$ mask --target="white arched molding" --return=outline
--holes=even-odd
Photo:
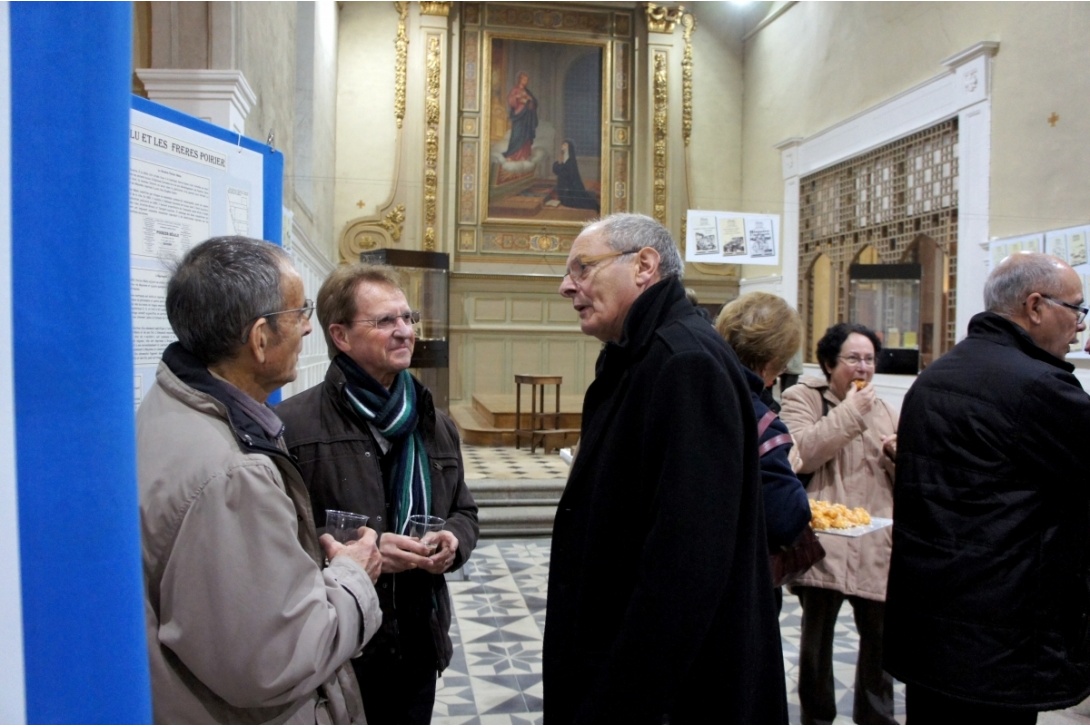
[[[998,42],[984,41],[942,61],[947,72],[842,122],[805,139],[793,138],[779,143],[784,181],[784,210],[782,236],[784,247],[782,296],[798,305],[799,213],[799,187],[801,177],[857,156],[948,119],[958,117],[959,149],[956,329],[959,337],[964,335],[970,318],[982,308],[983,288],[988,262],[985,246],[988,239],[990,158],[990,78],[991,60],[1000,47]]]

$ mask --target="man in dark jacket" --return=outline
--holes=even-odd
[[[783,662],[768,561],[758,464],[756,423],[742,366],[713,327],[696,313],[681,284],[682,262],[668,230],[647,216],[620,213],[588,225],[574,241],[559,292],[572,300],[583,331],[606,343],[584,403],[581,444],[554,522],[543,658],[544,718],[547,723],[787,723]]]
[[[428,724],[432,715],[437,675],[448,665],[453,651],[450,639],[451,608],[444,573],[459,568],[468,558],[478,539],[477,507],[465,483],[457,430],[449,417],[435,409],[431,393],[407,371],[411,361],[419,313],[410,309],[393,269],[356,264],[338,267],[321,285],[316,308],[332,361],[324,382],[282,403],[276,410],[286,427],[285,439],[307,482],[317,525],[324,525],[326,509],[345,510],[370,516],[369,525],[377,531],[384,564],[377,585],[384,627],[353,664],[359,682],[368,723],[375,724]],[[434,553],[419,541],[409,537],[408,520],[411,515],[433,515],[446,519]]]
[[[886,669],[906,684],[906,709],[909,723],[1033,724],[1039,711],[1070,706],[1090,694],[1090,653],[1088,647],[1090,492],[1085,482],[1090,463],[1090,400],[1064,359],[1086,316],[1081,278],[1060,259],[1037,253],[1021,253],[1005,259],[987,278],[984,294],[987,311],[972,317],[967,338],[925,370],[907,393],[900,416],[891,563],[887,593],[884,652]]]

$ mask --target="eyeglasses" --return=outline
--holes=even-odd
[[[614,258],[639,252],[641,248],[635,248],[626,250],[616,250],[598,255],[582,256],[578,256],[574,258],[571,265],[566,269],[565,276],[570,278],[573,283],[583,281],[588,275],[591,268],[604,261]]]
[[[305,321],[310,319],[314,311],[315,305],[311,299],[305,299],[303,307],[265,313],[260,314],[250,319],[243,328],[244,332],[243,337],[244,342],[248,338],[252,324],[256,321],[262,318],[269,318],[276,316],[290,313],[294,313],[298,314],[300,322]]]
[[[847,356],[838,356],[838,359],[851,366],[856,366],[860,364],[868,368],[873,368],[875,365],[875,358],[872,356],[868,356],[860,357],[856,355],[851,355]]]
[[[421,320],[421,312],[414,310],[409,312],[393,315],[388,315],[375,319],[357,319],[352,321],[351,324],[360,323],[369,323],[374,327],[383,331],[389,331],[395,329],[399,321],[403,322],[410,327]]]
[[[1046,294],[1041,294],[1041,297],[1052,303],[1065,307],[1076,312],[1076,325],[1081,324],[1090,312],[1090,308],[1069,303],[1063,301]]]
[[[315,305],[311,299],[305,299],[303,307],[271,312],[263,313],[256,316],[247,321],[246,329],[252,323],[261,318],[269,318],[280,315],[291,313],[298,313],[301,321],[310,319],[314,311]]]
[[[309,320],[314,312],[315,304],[311,299],[305,299],[303,307],[278,311],[261,314],[250,320],[252,321],[261,318],[269,318],[273,316],[281,315],[289,313],[298,313],[300,320]]]

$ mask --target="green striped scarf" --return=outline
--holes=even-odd
[[[394,524],[388,531],[407,535],[409,517],[415,514],[430,515],[431,500],[430,462],[418,429],[417,391],[414,381],[407,370],[400,371],[389,391],[342,352],[333,360],[346,375],[345,397],[352,409],[365,421],[373,425],[392,445],[391,454],[394,458],[391,470],[391,482],[386,483],[387,496],[395,498]]]

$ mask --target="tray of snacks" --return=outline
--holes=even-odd
[[[810,499],[810,504],[812,517],[811,526],[816,532],[847,537],[857,537],[892,525],[892,519],[872,516],[862,507],[850,508],[842,504]]]

